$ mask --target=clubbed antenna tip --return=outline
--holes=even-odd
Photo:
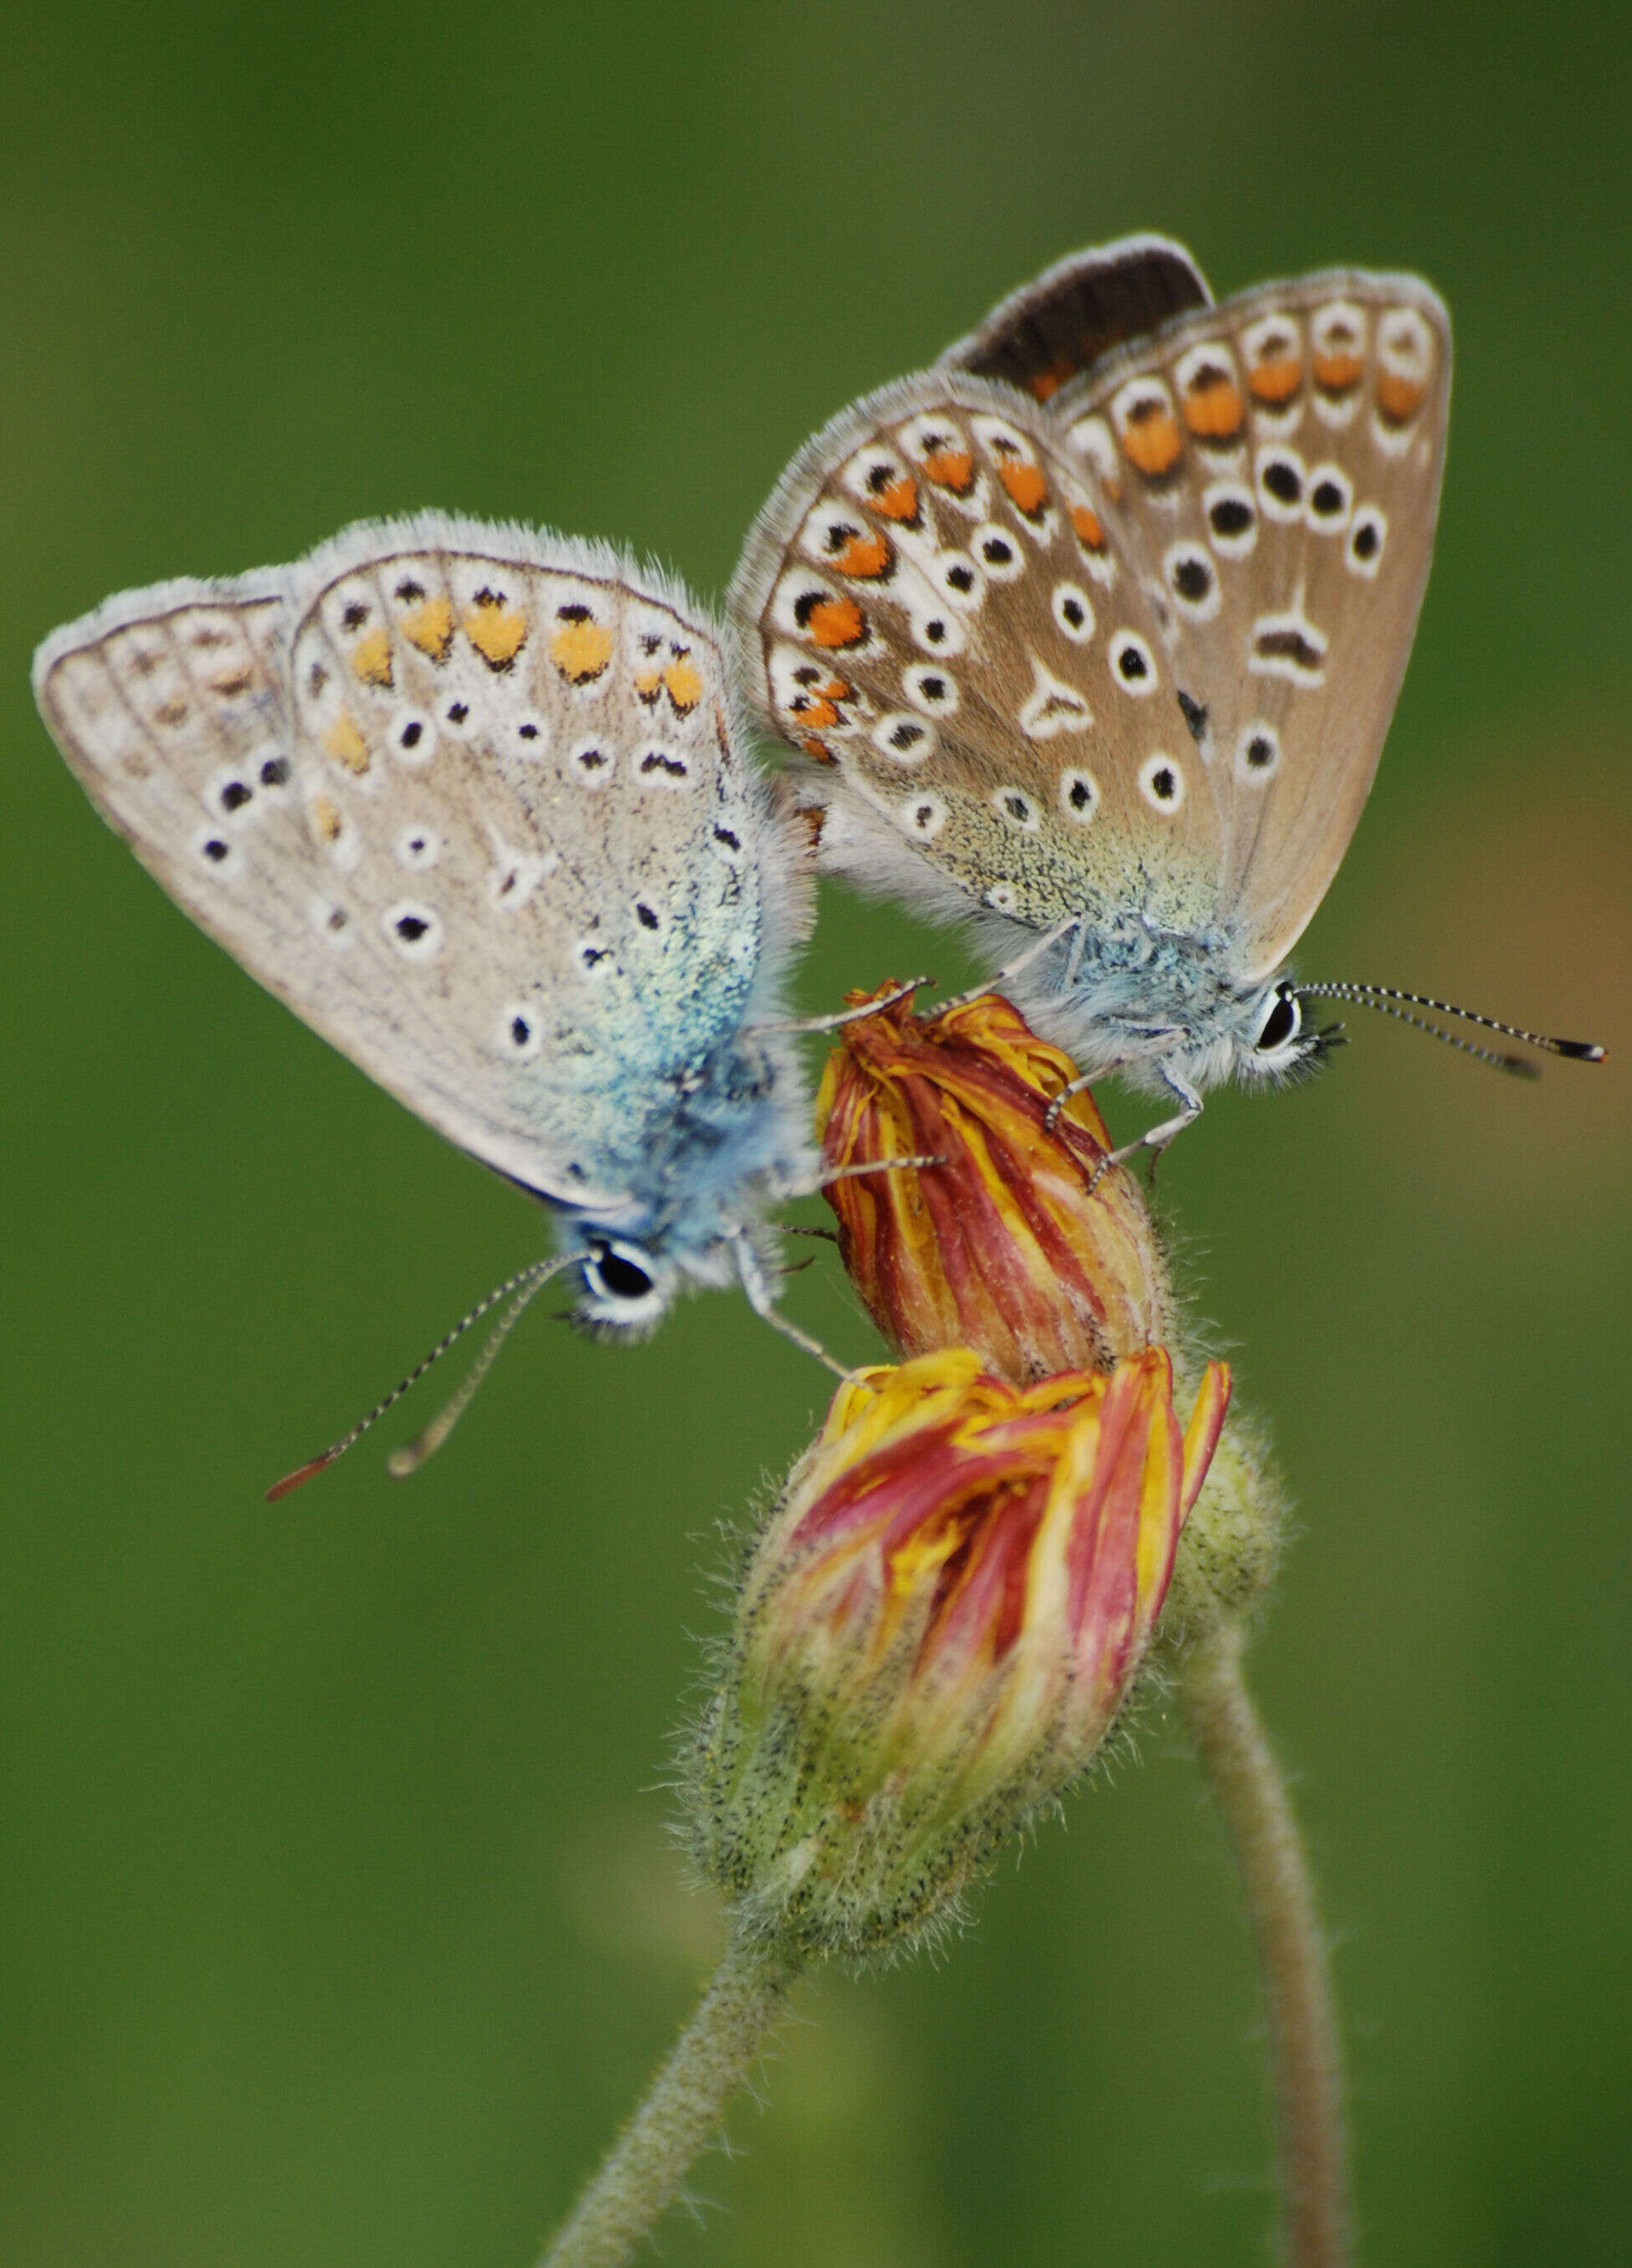
[[[266,1502],[277,1502],[334,1463],[407,1393],[474,1323],[501,1300],[511,1301],[479,1356],[443,1410],[417,1436],[392,1454],[387,1468],[393,1477],[405,1477],[423,1465],[449,1435],[489,1369],[512,1326],[540,1287],[570,1262],[571,1256],[535,1262],[496,1287],[467,1313],[406,1376],[359,1421],[328,1447],[276,1482],[266,1492]]]
[[[1297,985],[1298,998],[1335,998],[1386,1014],[1516,1077],[1539,1078],[1539,1067],[1525,1057],[1480,1046],[1407,1012],[1408,1007],[1424,1008],[1455,1018],[1562,1058],[1592,1062],[1605,1061],[1608,1051],[1601,1044],[1540,1034],[1443,1000],[1393,987],[1348,982]]]

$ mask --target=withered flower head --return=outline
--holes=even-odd
[[[934,1155],[942,1164],[849,1175],[827,1185],[846,1267],[881,1330],[905,1357],[959,1344],[974,1348],[990,1370],[1017,1381],[1108,1365],[1165,1338],[1169,1303],[1165,1270],[1141,1188],[1126,1168],[1104,1165],[1111,1145],[1102,1118],[1086,1089],[1070,1097],[1049,1126],[1048,1108],[1076,1074],[1069,1057],[1037,1037],[1007,1000],[993,995],[923,1018],[903,999],[842,1029],[818,1094],[817,1129],[829,1165],[883,1164],[893,1159]]]

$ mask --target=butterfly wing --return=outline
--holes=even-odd
[[[41,713],[96,806],[173,897],[266,986],[434,1127],[500,1171],[569,1204],[622,1204],[678,1087],[740,1023],[761,968],[761,869],[769,823],[754,783],[729,742],[718,647],[678,592],[644,587],[602,549],[430,516],[354,529],[297,568],[220,584],[178,583],[123,596],[48,640],[35,665]]]
[[[837,419],[800,453],[758,520],[731,590],[731,617],[750,698],[768,725],[823,770],[812,793],[832,807],[821,837],[824,855],[895,887],[916,876],[1041,930],[1077,911],[1100,921],[1130,907],[1181,930],[1203,923],[1217,902],[1222,859],[1221,822],[1204,766],[1187,734],[1151,604],[1106,540],[1091,470],[1073,469],[1052,422],[1009,387],[943,368],[883,389]]]
[[[1226,867],[1219,911],[1232,931],[1238,982],[1253,983],[1278,968],[1323,897],[1350,839],[1374,775],[1411,646],[1430,559],[1445,446],[1451,357],[1448,317],[1439,298],[1417,277],[1335,271],[1264,287],[1183,318],[1073,383],[1050,404],[1072,449],[1098,470],[1109,533],[1143,578],[1164,622],[1170,664],[1197,720],[1224,817]]]
[[[1046,402],[1070,379],[1126,342],[1143,336],[1184,312],[1212,303],[1207,283],[1185,247],[1165,237],[1147,232],[1070,254],[999,303],[975,330],[945,351],[941,364],[1007,381]]]

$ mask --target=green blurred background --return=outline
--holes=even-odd
[[[632,1356],[531,1322],[450,1450],[408,1488],[387,1483],[376,1442],[276,1512],[261,1487],[364,1408],[470,1300],[538,1249],[530,1210],[371,1088],[196,934],[95,821],[31,711],[26,665],[39,635],[120,586],[291,556],[357,515],[429,504],[539,519],[648,547],[714,591],[784,458],[844,399],[931,356],[1008,288],[1071,247],[1146,225],[1187,239],[1220,290],[1336,260],[1420,267],[1452,304],[1459,358],[1442,537],[1415,657],[1372,806],[1301,957],[1306,971],[1406,983],[1609,1042],[1618,1061],[1517,1086],[1372,1019],[1325,1079],[1281,1101],[1220,1096],[1163,1170],[1192,1277],[1275,1428],[1302,1528],[1255,1658],[1259,1690],[1299,1791],[1338,1948],[1368,2255],[1401,2268],[1624,2260],[1632,2218],[1632,1585],[1625,1486],[1632,830],[1628,755],[1627,18],[1610,10],[1278,4],[952,7],[117,8],[72,3],[11,18],[0,91],[0,625],[7,826],[6,1397],[4,2258],[15,2268],[526,2264],[687,2008],[718,1929],[665,1845],[664,1745],[695,1660],[714,1528],[806,1439],[823,1381],[732,1299],[700,1299]],[[768,2087],[696,2184],[727,2210],[662,2232],[672,2267],[890,2268],[1264,2258],[1271,2156],[1253,1981],[1231,1868],[1175,1728],[1156,1726],[1141,1758],[999,1875],[945,1961],[810,1991]],[[834,890],[801,988],[811,1008],[912,965],[960,977],[956,949]],[[872,1344],[820,1253],[792,1305],[846,1353]]]

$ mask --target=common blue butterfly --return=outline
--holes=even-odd
[[[801,755],[824,865],[947,916],[973,915],[1002,982],[1091,1079],[1115,1069],[1177,1107],[1143,1142],[1158,1148],[1199,1113],[1203,1089],[1231,1075],[1282,1080],[1312,1061],[1334,1035],[1305,1027],[1301,1001],[1314,997],[1460,1009],[1378,986],[1297,984],[1283,965],[1336,873],[1369,791],[1408,656],[1432,550],[1449,407],[1450,328],[1441,300],[1417,277],[1338,270],[1259,287],[1218,306],[1182,247],[1146,236],[1073,257],[1007,300],[930,371],[889,385],[842,413],[795,457],[754,528],[731,593],[734,641],[748,702]],[[1602,1053],[1474,1016],[1469,1020],[1559,1053]],[[1511,1069],[1528,1064],[1457,1041]]]
[[[46,639],[33,673],[41,714],[95,805],[173,898],[261,983],[434,1128],[544,1202],[561,1251],[500,1289],[520,1303],[559,1267],[578,1274],[577,1319],[600,1334],[628,1339],[651,1329],[681,1285],[740,1281],[757,1309],[820,1355],[773,1307],[769,1204],[815,1183],[805,1091],[776,1013],[790,953],[808,925],[803,836],[741,750],[714,628],[679,585],[601,545],[433,515],[356,526],[298,564],[222,581],[175,581],[117,597]]]

